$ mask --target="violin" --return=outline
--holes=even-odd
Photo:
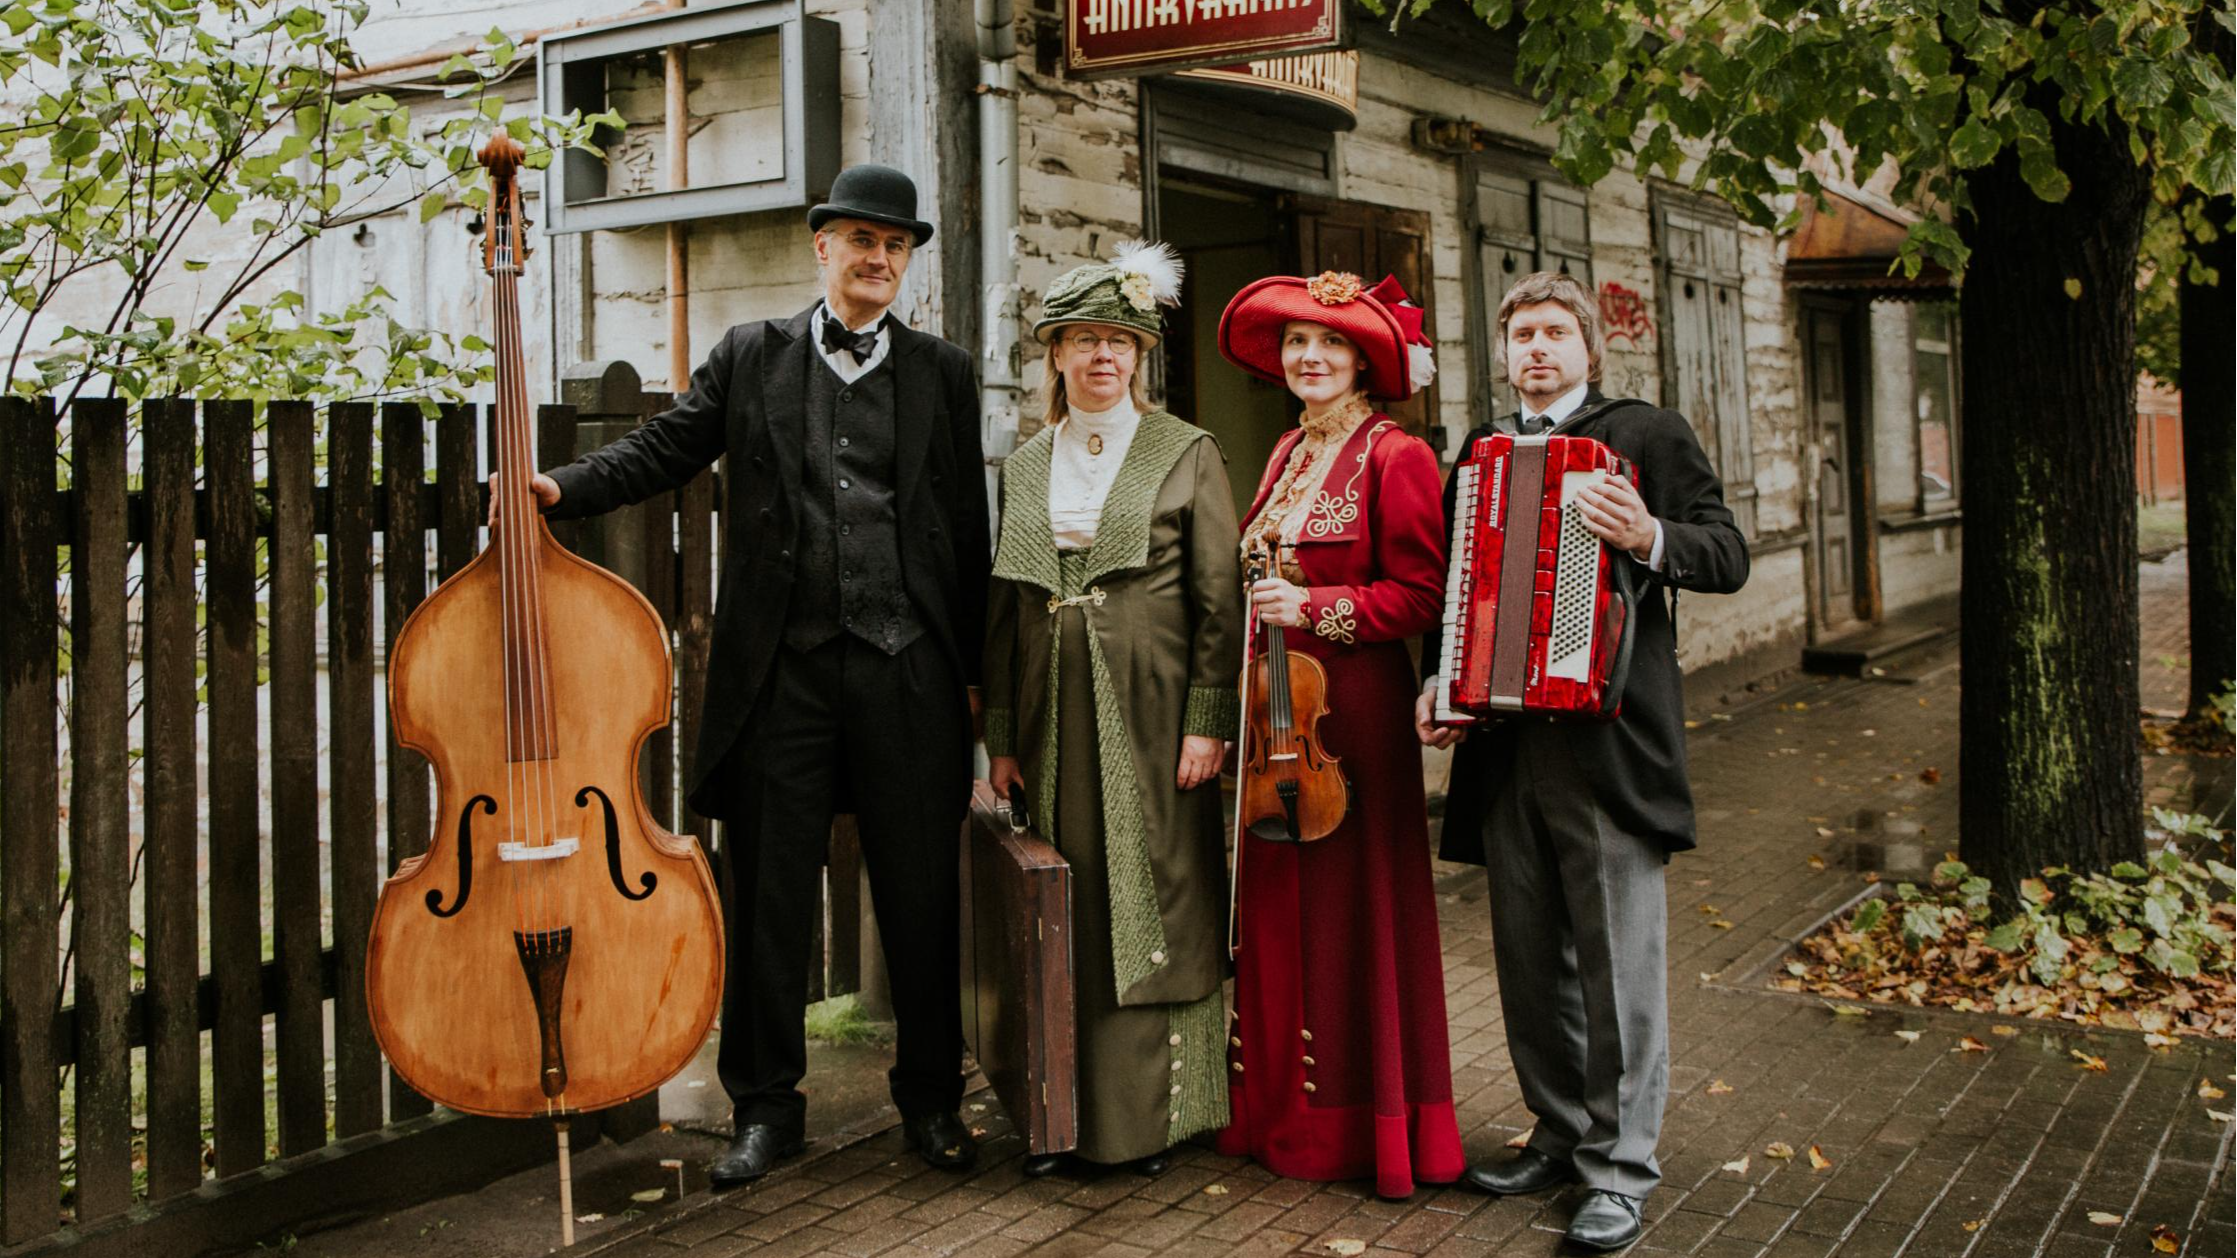
[[[719,1006],[724,974],[724,934],[715,885],[697,841],[665,831],[650,814],[640,789],[639,758],[648,738],[668,722],[672,681],[667,631],[652,605],[626,582],[559,546],[530,495],[533,450],[519,322],[518,276],[525,253],[517,171],[525,151],[500,130],[479,155],[491,181],[484,261],[493,283],[498,479],[488,547],[424,601],[401,629],[389,665],[390,722],[400,744],[428,758],[436,781],[439,823],[427,853],[405,860],[383,887],[374,914],[365,979],[373,1032],[396,1072],[415,1091],[451,1109],[498,1117],[560,1117],[564,1181],[565,1115],[616,1105],[654,1090],[686,1064],[702,1044]]]
[[[1330,756],[1318,737],[1317,722],[1327,714],[1327,677],[1319,661],[1309,655],[1288,653],[1282,626],[1262,622],[1254,612],[1253,623],[1265,633],[1265,651],[1247,660],[1243,682],[1244,738],[1238,778],[1238,828],[1270,841],[1307,842],[1324,838],[1339,826],[1348,810],[1350,790],[1336,757]],[[1255,553],[1247,564],[1247,580],[1257,583],[1271,566],[1265,553]]]

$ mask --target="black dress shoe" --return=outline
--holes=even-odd
[[[902,1129],[905,1146],[916,1150],[927,1164],[940,1169],[963,1170],[973,1166],[976,1156],[976,1142],[958,1116],[952,1113],[934,1113],[903,1118]]]
[[[1567,1161],[1551,1157],[1527,1146],[1517,1156],[1502,1163],[1470,1168],[1463,1177],[1464,1182],[1482,1191],[1495,1195],[1518,1195],[1535,1193],[1576,1179],[1574,1167]]]
[[[1170,1166],[1169,1152],[1161,1152],[1137,1159],[1129,1164],[1131,1170],[1138,1175],[1153,1178],[1163,1174]]]
[[[729,1147],[709,1163],[708,1174],[713,1187],[726,1188],[752,1181],[766,1174],[779,1159],[800,1153],[804,1145],[800,1136],[781,1132],[775,1127],[764,1124],[749,1124],[739,1130]]]
[[[1052,1175],[1065,1168],[1070,1160],[1069,1155],[1062,1153],[1050,1153],[1048,1154],[1028,1154],[1020,1163],[1020,1173],[1029,1178],[1042,1178]]]
[[[1607,1190],[1595,1190],[1589,1193],[1574,1215],[1566,1234],[1567,1241],[1578,1247],[1598,1251],[1610,1251],[1624,1248],[1638,1240],[1643,1231],[1643,1200]]]

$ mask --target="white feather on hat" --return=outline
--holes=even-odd
[[[1122,273],[1141,277],[1147,281],[1148,296],[1158,303],[1170,306],[1178,304],[1185,266],[1171,246],[1162,242],[1127,240],[1116,244],[1111,259],[1111,265]]]

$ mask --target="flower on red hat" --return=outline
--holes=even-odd
[[[1334,305],[1350,303],[1360,296],[1364,287],[1361,277],[1352,273],[1327,270],[1306,281],[1306,290],[1311,297],[1323,305]]]

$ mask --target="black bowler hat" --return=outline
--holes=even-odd
[[[834,179],[829,201],[815,206],[807,213],[810,230],[820,230],[829,219],[858,218],[910,229],[917,245],[922,245],[933,235],[933,225],[916,218],[917,194],[913,181],[898,169],[876,164],[860,164],[845,169]]]

